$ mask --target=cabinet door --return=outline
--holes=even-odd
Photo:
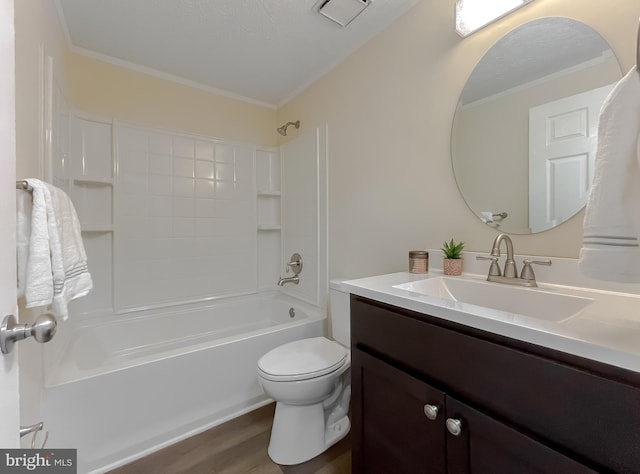
[[[445,398],[443,393],[399,370],[357,349],[352,349],[352,392],[353,472],[374,474],[385,473],[401,474],[432,473],[445,473],[445,429],[444,424]]]
[[[521,474],[532,473],[566,474],[579,473],[592,473],[596,472],[512,428],[505,425],[450,397],[446,397],[447,413],[447,465],[449,474],[470,473],[476,474],[515,473]],[[460,421],[460,432],[455,436],[455,422],[450,426],[452,420]]]

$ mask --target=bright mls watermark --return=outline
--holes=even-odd
[[[77,449],[0,449],[0,472],[9,474],[18,473],[36,473],[59,474],[77,474]]]

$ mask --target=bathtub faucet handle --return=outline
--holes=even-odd
[[[298,275],[302,270],[302,268],[303,264],[301,255],[299,253],[295,253],[290,257],[290,261],[286,264],[286,272],[288,273],[290,268],[293,271],[294,275]]]
[[[290,261],[286,265],[286,272],[288,273],[290,268],[293,272],[294,276],[290,277],[280,278],[278,282],[278,286],[283,286],[287,283],[299,284],[299,275],[302,270],[303,264],[301,255],[298,253],[293,253],[290,258]]]

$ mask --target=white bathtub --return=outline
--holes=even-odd
[[[135,317],[128,315],[114,317],[112,321],[99,324],[88,322],[65,325],[55,339],[56,343],[45,351],[45,389],[43,395],[43,421],[50,434],[47,446],[54,448],[78,448],[78,473],[103,472],[244,413],[269,402],[258,383],[256,374],[257,360],[270,349],[289,341],[322,335],[324,331],[324,311],[278,293],[270,293],[222,300],[201,309],[157,312]],[[291,307],[296,316],[289,316]]]

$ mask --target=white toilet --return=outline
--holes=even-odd
[[[332,330],[335,341],[322,337],[304,339],[285,344],[266,353],[258,362],[258,379],[266,394],[277,402],[268,450],[269,455],[274,462],[283,465],[293,465],[307,461],[320,454],[347,435],[350,428],[348,413],[350,397],[350,329],[349,294],[341,290],[339,281],[330,281],[330,299]]]

